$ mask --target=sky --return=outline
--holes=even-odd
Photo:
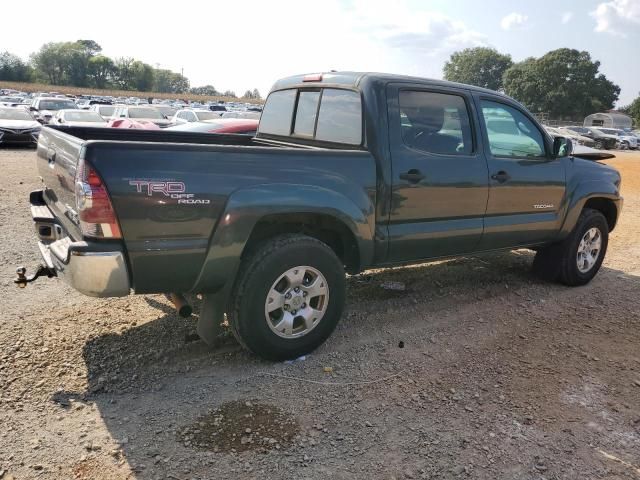
[[[442,78],[442,67],[452,52],[468,47],[488,46],[509,54],[516,62],[532,56],[538,57],[551,50],[565,47],[590,51],[592,58],[601,61],[600,71],[622,88],[618,105],[627,105],[640,93],[640,0],[421,0],[325,0],[321,2],[301,0],[235,0],[231,1],[183,0],[176,2],[111,0],[107,3],[90,0],[57,0],[53,6],[50,0],[30,0],[28,9],[38,13],[30,16],[28,22],[0,22],[0,51],[7,50],[26,59],[45,42],[90,39],[99,42],[105,55],[134,57],[152,65],[184,73],[195,87],[212,83],[220,92],[229,89],[241,94],[248,89],[258,88],[264,96],[278,78],[303,73],[337,70],[373,71]]]

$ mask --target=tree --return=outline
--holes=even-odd
[[[635,127],[640,127],[640,93],[639,96],[629,105],[625,107],[620,109],[622,111],[633,118]]]
[[[204,86],[191,88],[190,93],[198,95],[215,96],[219,96],[220,94],[215,88],[214,86],[210,85],[206,85]]]
[[[510,55],[501,54],[493,48],[480,47],[475,48],[469,48],[456,52],[452,54],[449,61],[445,63],[443,72],[445,80],[469,84],[498,91],[502,89],[502,78],[504,73],[513,63]]]
[[[252,99],[253,98],[253,94],[251,90],[248,90],[243,94],[242,98],[248,99]]]
[[[102,55],[98,55],[91,58],[88,65],[88,74],[94,86],[98,88],[105,88],[108,82],[113,76],[115,72],[115,64],[110,58]]]
[[[599,72],[600,61],[591,61],[590,53],[583,51],[564,48],[548,52],[539,59],[531,58],[514,65],[504,73],[503,82],[505,93],[517,99],[534,112],[545,112],[555,119],[580,120],[592,113],[612,109],[621,89]]]
[[[65,52],[60,43],[50,42],[42,46],[40,50],[31,56],[31,60],[37,76],[51,84],[58,85],[64,84],[65,77],[68,61]]]
[[[257,88],[253,88],[255,89],[252,92],[252,98],[255,99],[259,100],[261,99],[261,95],[258,89]]]
[[[133,71],[132,66],[135,61],[132,57],[120,57],[115,59],[114,80],[116,85],[120,88],[124,90],[129,90],[133,89]]]
[[[132,86],[135,90],[142,91],[151,91],[153,88],[155,80],[155,70],[152,66],[140,61],[136,61],[131,64],[132,76]]]
[[[18,81],[23,82],[30,81],[32,76],[32,71],[31,67],[17,56],[6,51],[0,54],[0,80],[11,81]]]
[[[234,91],[228,90],[222,93],[222,95],[226,97],[237,98],[237,96]]]
[[[154,90],[163,93],[184,93],[189,91],[189,82],[187,78],[180,74],[164,69],[155,69],[155,79]]]

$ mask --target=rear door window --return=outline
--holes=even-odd
[[[412,148],[430,153],[449,155],[471,155],[473,144],[469,115],[464,98],[458,95],[423,91],[401,91],[399,96],[400,118],[403,140],[406,145]]]

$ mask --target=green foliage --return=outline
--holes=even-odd
[[[9,81],[16,81],[27,82],[32,80],[33,72],[30,66],[24,62],[17,56],[6,51],[0,54],[0,80]]]
[[[90,58],[88,64],[88,73],[91,83],[98,88],[106,88],[110,80],[113,79],[115,72],[115,64],[110,58],[102,55],[98,55]]]
[[[161,69],[157,69],[155,72],[155,77],[154,90],[163,93],[184,93],[189,91],[189,80],[181,74],[173,72],[169,70]]]
[[[505,93],[517,99],[533,112],[544,112],[549,114],[551,118],[581,120],[587,115],[612,108],[620,93],[620,88],[599,72],[600,61],[591,61],[590,53],[584,51],[564,48],[549,52],[538,59],[530,58],[512,66],[504,73],[503,84]]]
[[[640,94],[631,104],[625,107],[618,109],[622,112],[628,115],[633,119],[635,127],[640,128]]]
[[[204,86],[191,88],[190,93],[198,95],[217,96],[221,95],[219,94],[221,93],[217,91],[214,86],[210,85],[206,85]]]
[[[256,99],[260,101],[261,97],[260,93],[257,88],[252,89],[254,90],[247,90],[244,94],[242,98],[251,99]]]
[[[463,83],[486,88],[498,91],[502,89],[502,78],[504,73],[513,63],[510,55],[501,54],[493,48],[478,47],[476,48],[469,48],[452,54],[450,60],[445,63],[443,72],[445,80]]]

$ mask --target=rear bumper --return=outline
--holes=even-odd
[[[73,241],[64,230],[44,201],[41,191],[33,191],[30,196],[32,217],[35,225],[39,240],[38,244],[44,261],[48,267],[54,269],[59,277],[75,289],[86,295],[96,297],[106,297],[125,296],[130,293],[130,283],[126,260],[124,253],[119,244],[81,241]]]

